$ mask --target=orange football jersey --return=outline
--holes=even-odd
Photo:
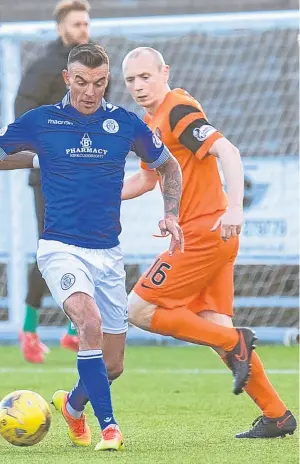
[[[183,177],[183,191],[180,209],[180,225],[202,216],[224,210],[227,205],[227,198],[222,186],[216,159],[213,155],[209,155],[209,151],[214,142],[223,136],[209,123],[201,106],[196,100],[183,89],[174,89],[167,94],[164,100],[152,117],[146,115],[144,120],[156,135],[160,138],[180,164]],[[141,162],[141,167],[148,170],[146,163]]]

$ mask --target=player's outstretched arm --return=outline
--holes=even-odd
[[[162,193],[164,202],[165,218],[158,223],[163,236],[169,232],[172,236],[172,237],[169,249],[169,253],[172,255],[176,248],[179,248],[182,253],[184,252],[184,238],[183,233],[178,223],[180,202],[182,191],[182,173],[178,162],[171,154],[167,161],[157,168],[157,170],[160,174],[162,178]]]
[[[122,197],[121,195],[122,200],[126,200],[130,199],[135,198],[145,193],[154,189],[156,185],[158,178],[156,171],[143,169],[141,168],[137,173],[127,178],[125,178],[122,191]]]
[[[183,233],[178,223],[179,215],[179,208],[182,190],[182,181],[181,170],[178,162],[159,138],[150,130],[148,126],[133,113],[131,113],[131,116],[135,131],[135,137],[132,143],[131,148],[147,165],[151,169],[156,169],[161,176],[162,180],[162,192],[164,203],[164,209],[165,211],[164,218],[159,224],[162,235],[166,236],[168,231],[172,237],[168,253],[172,254],[178,247],[183,254],[184,248],[184,242]]]
[[[24,151],[9,156],[0,162],[0,170],[11,170],[31,168],[35,167],[35,168],[39,167],[38,158],[36,154],[28,151]]]
[[[244,186],[244,178],[243,167],[239,150],[230,142],[224,137],[215,141],[209,151],[213,155],[220,159],[221,166],[223,171],[227,187],[228,205],[227,211],[225,213],[216,223],[211,230],[215,230],[221,223],[221,230],[222,236],[225,240],[240,234],[243,221],[243,208]]]

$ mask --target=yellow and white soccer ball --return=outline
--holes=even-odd
[[[34,392],[25,390],[19,390],[11,393],[4,397],[0,404],[0,435],[11,444],[18,446],[31,446],[36,444],[42,440],[46,435],[50,427],[51,421],[51,412],[48,403],[38,394]]]

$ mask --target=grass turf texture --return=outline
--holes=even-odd
[[[118,462],[124,464],[199,464],[252,464],[256,463],[275,464],[282,462],[293,464],[299,463],[298,442],[298,433],[285,439],[267,440],[236,440],[234,434],[248,429],[253,419],[261,413],[245,393],[237,397],[232,394],[232,378],[216,355],[207,347],[128,347],[126,354],[126,373],[111,386],[115,413],[125,436],[126,451],[117,453],[96,453],[93,447],[99,440],[99,430],[90,406],[87,410],[88,420],[93,432],[93,445],[87,448],[73,448],[67,437],[64,420],[52,409],[52,425],[48,434],[42,442],[32,447],[22,448],[12,446],[0,437],[0,464],[40,464],[44,463],[63,464],[86,464]],[[60,389],[70,389],[76,379],[76,355],[58,348],[53,348],[44,365],[34,365],[24,362],[17,347],[0,347],[0,398],[13,390],[26,389],[36,391],[50,402],[53,391]],[[298,369],[298,349],[294,347],[259,347],[258,351],[267,369],[279,370]],[[294,374],[273,374],[269,377],[289,408],[298,416],[298,376]],[[207,369],[215,369],[216,373],[207,373]]]

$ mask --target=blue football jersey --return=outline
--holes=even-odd
[[[0,160],[8,155],[24,150],[30,150],[38,153],[41,173],[42,190],[45,200],[45,219],[43,239],[52,240],[87,248],[111,248],[119,244],[118,237],[121,231],[120,218],[121,194],[123,184],[125,161],[128,152],[132,150],[151,168],[159,167],[171,156],[168,150],[141,119],[131,112],[103,101],[101,106],[93,115],[83,115],[70,105],[69,93],[58,105],[41,106],[26,113],[11,124],[0,130]]]

